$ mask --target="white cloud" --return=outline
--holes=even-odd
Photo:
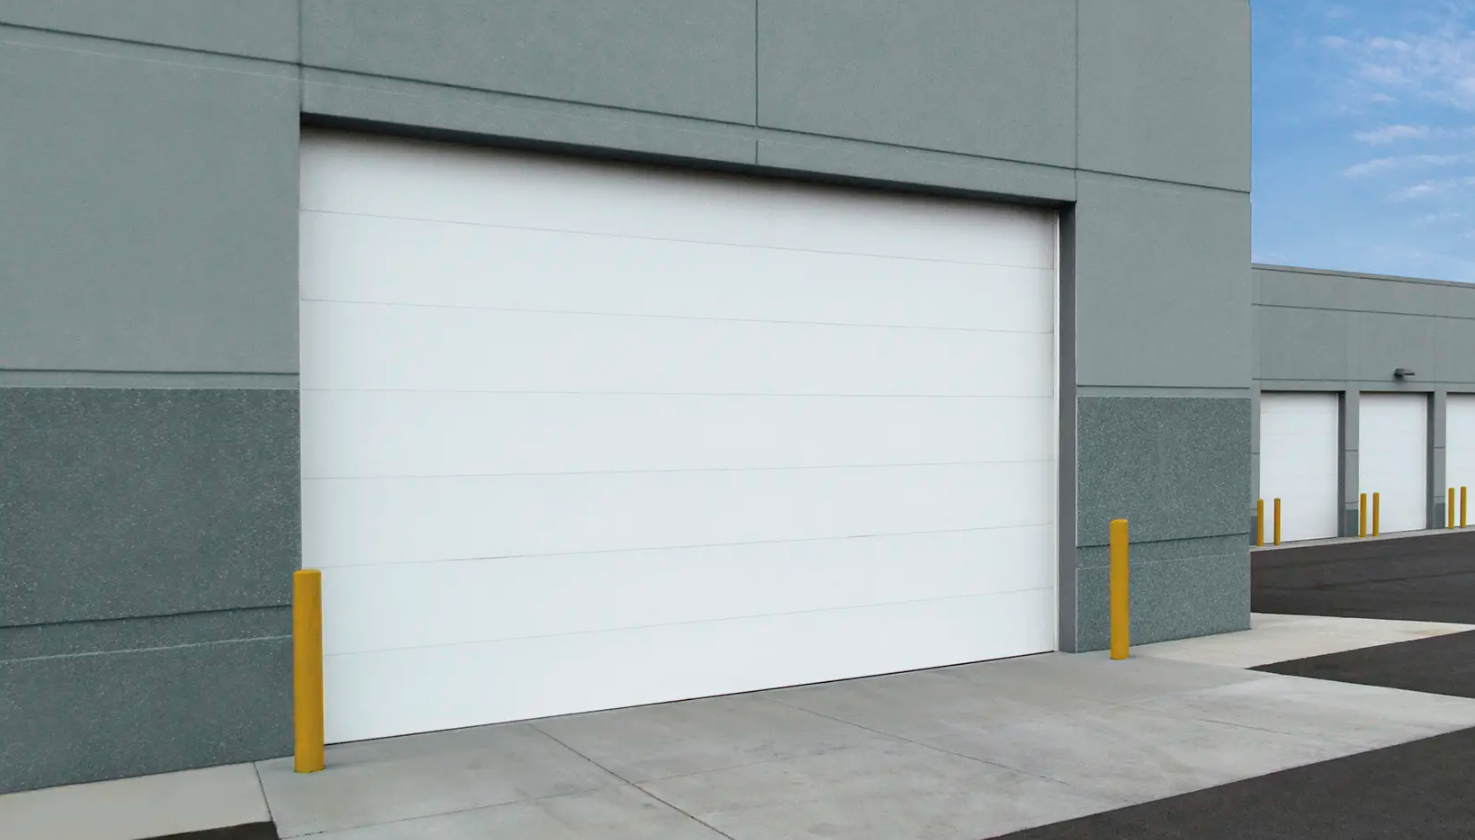
[[[1393,171],[1417,168],[1439,168],[1475,164],[1475,152],[1451,154],[1423,154],[1377,158],[1347,167],[1343,172],[1344,177],[1357,178]]]
[[[1467,215],[1460,211],[1443,211],[1423,215],[1414,221],[1415,227],[1425,227],[1449,224],[1463,220]]]
[[[1439,182],[1424,182],[1403,189],[1392,194],[1391,198],[1398,201],[1407,201],[1425,198],[1443,191],[1444,185]]]
[[[1408,186],[1393,193],[1390,197],[1397,201],[1412,201],[1442,195],[1464,188],[1475,187],[1475,176],[1468,177],[1428,180]],[[1423,218],[1437,217],[1442,214],[1429,214]]]
[[[1407,95],[1475,112],[1475,3],[1457,2],[1442,5],[1442,19],[1428,21],[1422,29],[1389,36],[1327,37],[1321,43],[1350,62],[1353,81],[1369,88],[1374,96]]]
[[[1429,126],[1420,126],[1397,124],[1382,126],[1376,129],[1359,132],[1354,135],[1354,139],[1369,145],[1388,145],[1398,140],[1413,139],[1427,139],[1432,135]]]
[[[1362,143],[1375,146],[1388,145],[1401,140],[1444,140],[1475,139],[1475,126],[1459,128],[1439,127],[1432,127],[1425,125],[1389,124],[1353,133],[1353,138]]]
[[[1344,177],[1355,178],[1371,175],[1399,168],[1403,165],[1404,158],[1379,158],[1360,163],[1346,168],[1342,173]]]

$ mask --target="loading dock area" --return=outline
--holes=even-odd
[[[1257,265],[1252,268],[1255,322],[1255,415],[1251,443],[1254,493],[1250,503],[1253,541],[1275,542],[1277,501],[1281,542],[1406,533],[1460,526],[1461,498],[1469,524],[1469,493],[1475,486],[1475,286],[1468,284]]]

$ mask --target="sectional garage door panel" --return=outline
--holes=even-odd
[[[1427,445],[1428,401],[1426,395],[1382,394],[1362,394],[1360,400],[1359,435],[1360,492],[1380,494],[1380,526],[1382,533],[1418,530],[1428,527]]]
[[[304,138],[301,287],[304,565],[324,569],[328,738],[341,741],[872,674],[1049,650],[1054,647],[1054,218],[1050,213],[426,144],[310,133]]]
[[[608,632],[381,651],[325,658],[325,679],[329,694],[329,742],[376,737],[374,733],[416,732],[748,691],[760,687],[802,684],[1018,655],[1022,644],[1036,652],[1051,648],[1051,634],[1037,629],[1053,621],[1055,596],[1044,589],[912,603],[896,602],[849,610],[792,612],[773,616],[677,625],[636,626]],[[1029,637],[1000,635],[1000,624],[1028,628]],[[345,705],[331,694],[372,697],[374,701]]]
[[[819,324],[887,325],[1050,332],[1053,318],[1053,270],[1004,264],[983,264],[936,258],[907,260],[907,273],[931,293],[919,297],[895,282],[896,257],[585,234],[571,248],[567,232],[349,215],[326,210],[303,215],[302,235],[314,248],[303,253],[302,296],[309,300],[342,300],[541,312],[575,312]],[[534,281],[515,284],[467,283],[467,277],[497,278],[514,272]],[[982,312],[973,304],[981,293],[994,303]],[[694,277],[701,279],[701,295],[689,294]],[[415,286],[406,289],[401,277],[416,276]],[[798,287],[790,280],[797,272],[807,280]],[[1029,259],[1016,253],[1000,259]]]
[[[378,137],[304,133],[302,207],[306,210],[392,219],[568,233],[580,237],[603,236],[823,253],[1052,269],[1055,249],[1049,214],[1034,209],[872,192],[840,193],[786,181],[719,177],[696,171],[636,167],[620,164],[398,141],[393,149]],[[488,184],[495,184],[495,194],[489,201]]]
[[[524,394],[380,391],[307,391],[304,435],[316,443],[304,453],[303,474],[315,478],[345,478],[523,474],[691,469],[750,469],[868,463],[876,464],[1004,463],[1022,455],[1033,461],[1051,457],[1054,406],[1051,398],[910,399],[881,400],[850,396],[657,395],[649,394]],[[857,408],[863,408],[868,422],[855,423]],[[983,427],[994,434],[976,434]]]
[[[1446,481],[1448,486],[1457,487],[1475,488],[1475,395],[1463,394],[1452,394],[1447,397],[1446,410]]]
[[[852,536],[1047,526],[1041,506],[1052,498],[1049,468],[1029,463],[951,465],[728,470],[688,470],[505,476],[315,480],[304,491],[304,550],[320,568],[348,565],[646,549],[791,540],[844,539]]]
[[[1048,356],[1053,343],[1049,334],[976,330],[898,328],[616,316],[575,313],[507,312],[422,306],[303,301],[302,312],[304,388],[546,393],[734,394],[808,397],[822,395],[953,397],[970,396],[1049,397],[1052,383],[1032,377],[1036,368],[999,363],[1001,359]],[[491,352],[517,352],[499,364],[489,364]]]
[[[1274,498],[1282,500],[1282,540],[1289,541],[1335,537],[1338,533],[1338,517],[1341,506],[1338,498],[1340,409],[1338,397],[1333,394],[1263,392],[1260,401],[1260,495],[1266,502],[1267,520],[1272,515]]]

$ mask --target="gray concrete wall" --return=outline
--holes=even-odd
[[[918,0],[633,0],[627,3],[452,0],[264,0],[252,4],[191,0],[0,0],[0,183],[0,296],[0,434],[19,469],[0,478],[0,513],[23,526],[2,532],[0,550],[16,581],[0,591],[0,683],[14,688],[0,698],[0,791],[150,772],[285,753],[289,749],[287,574],[299,561],[296,413],[296,155],[300,122],[1045,204],[1062,207],[1062,395],[1061,645],[1069,651],[1105,645],[1104,546],[1109,518],[1130,516],[1137,541],[1133,628],[1138,642],[1248,627],[1248,567],[1243,516],[1224,516],[1248,491],[1249,403],[1249,14],[1246,0]]]
[[[0,687],[0,792],[275,756],[290,752],[290,572],[300,565],[296,283],[298,68],[295,2],[0,2],[0,314]]]
[[[1264,265],[1253,266],[1256,390],[1336,392],[1342,396],[1342,535],[1355,535],[1358,530],[1358,409],[1363,392],[1409,392],[1429,395],[1431,408],[1428,441],[1429,524],[1436,528],[1446,521],[1444,462],[1446,397],[1450,393],[1475,393],[1475,285],[1470,284]],[[1258,495],[1258,428],[1253,435],[1255,477],[1251,499]],[[1400,367],[1414,370],[1415,377],[1398,379],[1393,372]]]

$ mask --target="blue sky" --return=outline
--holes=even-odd
[[[1254,28],[1254,259],[1259,262],[1475,282],[1475,0],[1251,0]]]

